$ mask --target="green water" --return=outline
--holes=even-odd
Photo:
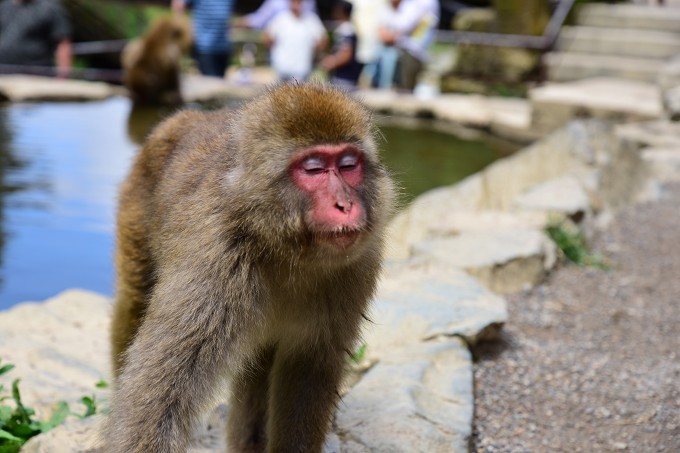
[[[381,146],[383,158],[388,166],[394,173],[403,190],[403,199],[408,202],[418,195],[432,188],[452,184],[482,169],[495,160],[511,153],[517,149],[515,145],[498,140],[484,133],[443,123],[434,123],[429,120],[403,120],[384,118],[378,120],[381,132],[385,139]]]

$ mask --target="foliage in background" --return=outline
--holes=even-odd
[[[165,7],[154,5],[138,5],[120,2],[95,0],[80,0],[81,4],[89,9],[94,13],[111,24],[115,24],[118,29],[122,31],[125,39],[132,39],[138,37],[143,34],[150,22],[159,17],[170,14],[169,4]]]
[[[69,415],[82,419],[97,413],[97,403],[95,395],[82,397],[80,401],[86,408],[82,414],[72,412],[68,404],[64,401],[58,401],[51,416],[48,420],[36,420],[34,409],[25,406],[22,401],[19,386],[19,378],[12,381],[11,395],[7,395],[4,386],[0,383],[0,453],[17,453],[27,440],[39,434],[44,433],[63,423]],[[6,374],[15,367],[11,364],[2,365],[0,358],[0,375]],[[102,380],[95,384],[97,388],[106,388],[107,384]],[[13,404],[6,405],[5,401],[13,401]]]
[[[546,232],[569,261],[581,266],[591,266],[603,269],[609,269],[610,267],[602,258],[592,253],[591,252],[582,233],[577,228],[568,226],[563,222],[553,222],[546,227]]]

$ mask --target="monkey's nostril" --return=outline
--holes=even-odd
[[[352,207],[352,203],[351,199],[346,201],[336,201],[335,207],[339,210],[344,213],[348,213],[351,209]]]

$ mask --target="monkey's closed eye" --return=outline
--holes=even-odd
[[[306,173],[311,174],[318,174],[322,172],[326,171],[325,164],[323,160],[317,157],[311,157],[306,159],[302,163],[302,168]]]
[[[347,171],[352,170],[358,166],[359,160],[358,156],[351,154],[342,156],[338,163],[339,170],[345,170]]]

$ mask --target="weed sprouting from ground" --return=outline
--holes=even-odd
[[[545,230],[547,234],[553,241],[568,260],[580,266],[590,266],[606,270],[610,269],[611,265],[606,262],[603,258],[591,252],[581,231],[574,227],[570,227],[562,222],[553,222],[547,226]]]
[[[98,412],[97,401],[95,395],[85,396],[79,401],[86,407],[82,413],[73,412],[66,401],[58,401],[51,416],[48,420],[39,420],[35,418],[35,410],[23,404],[19,388],[19,378],[12,381],[11,392],[5,391],[4,386],[0,383],[0,453],[16,453],[31,438],[39,434],[44,433],[63,423],[67,417],[72,416],[83,419]],[[15,367],[11,364],[2,365],[0,358],[0,375],[6,374]],[[106,388],[107,384],[102,380],[95,384],[97,388]]]

